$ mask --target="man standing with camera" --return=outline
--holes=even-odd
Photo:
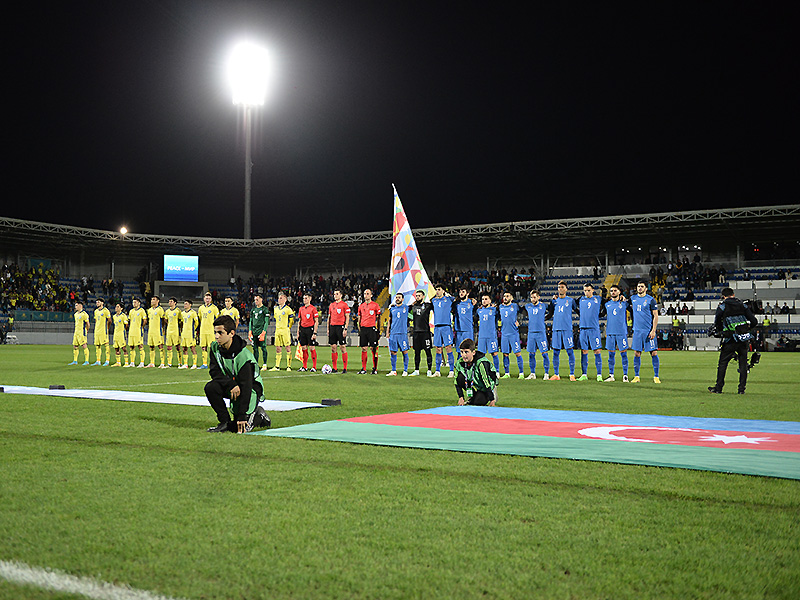
[[[736,356],[739,366],[739,375],[738,394],[745,394],[748,369],[747,356],[749,345],[753,338],[750,330],[757,325],[757,321],[750,308],[734,296],[734,292],[729,286],[722,290],[723,299],[716,311],[714,326],[716,333],[722,337],[716,384],[707,389],[712,393],[722,393],[728,363]]]

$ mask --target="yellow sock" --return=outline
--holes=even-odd
[[[108,342],[105,346],[106,352],[106,362],[110,362],[111,354],[111,347],[109,343]],[[117,362],[119,362],[119,359],[117,359]]]
[[[76,363],[78,358],[79,353],[79,349],[76,347],[74,347],[73,350],[73,359]]]
[[[167,359],[167,363],[171,368],[173,359],[174,352],[171,350],[170,349]],[[162,361],[163,363],[163,358]]]
[[[203,365],[208,365],[208,350],[204,349],[202,351],[202,355]]]
[[[162,347],[160,350],[161,364],[165,364],[166,362],[166,353],[164,348]]]
[[[276,354],[275,367],[279,368],[280,366],[281,358],[281,354],[276,352]]]
[[[89,362],[90,354],[88,347],[88,346],[84,348],[85,362]]]

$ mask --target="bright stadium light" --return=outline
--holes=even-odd
[[[119,229],[120,234],[123,236],[125,236],[128,232],[128,231],[127,227],[123,226]]]
[[[254,107],[263,105],[266,97],[269,72],[269,64],[268,55],[265,49],[250,42],[242,42],[234,47],[228,62],[228,76],[232,91],[232,97],[233,103],[243,107],[243,126],[245,134],[245,186],[244,209],[244,239],[251,239],[251,185],[252,163],[252,111]]]

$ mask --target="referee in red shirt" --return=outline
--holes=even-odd
[[[336,288],[333,293],[334,295],[334,302],[330,304],[329,308],[328,331],[328,336],[332,351],[332,361],[333,373],[337,373],[338,353],[338,348],[341,347],[343,360],[343,373],[346,373],[348,359],[347,354],[346,325],[348,321],[351,310],[347,303],[342,300],[342,291]]]
[[[377,374],[377,369],[378,357],[377,350],[379,338],[378,325],[378,319],[380,315],[380,306],[372,300],[372,290],[368,288],[363,291],[364,302],[358,306],[357,318],[359,329],[360,344],[362,348],[362,369],[358,374],[367,374],[366,368],[368,352],[368,348],[372,347],[373,363],[372,374]]]

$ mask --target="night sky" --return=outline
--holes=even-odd
[[[275,2],[153,0],[133,2],[52,2],[15,6],[5,20],[7,163],[2,216],[105,229],[127,226],[133,232],[224,237],[243,236],[244,143],[238,110],[232,104],[224,73],[225,56],[239,38],[256,39],[270,50],[274,67],[270,94],[256,122],[253,176],[253,238],[390,230],[394,182],[414,228],[509,221],[797,203],[799,74],[796,49],[797,2],[637,3],[338,2],[334,0]]]

